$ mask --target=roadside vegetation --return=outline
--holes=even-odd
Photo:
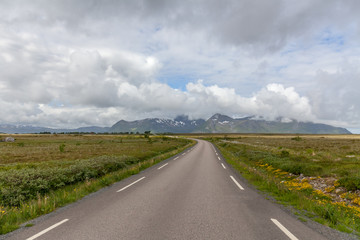
[[[134,174],[174,155],[194,144],[192,141],[179,138],[170,138],[163,136],[152,136],[148,135],[135,136],[87,135],[15,135],[16,141],[10,143],[0,142],[0,235],[17,229],[19,225],[29,220],[52,211],[57,208],[80,199],[88,194]]]
[[[227,161],[246,178],[259,189],[269,193],[280,203],[293,206],[296,214],[300,220],[305,221],[311,219],[344,232],[360,235],[360,136],[320,136],[310,135],[298,136],[276,135],[239,135],[221,136],[217,135],[209,139],[218,147]]]

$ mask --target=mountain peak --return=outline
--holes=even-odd
[[[222,114],[217,113],[213,115],[209,120],[222,122],[225,121],[231,121],[234,119],[226,115],[222,115]]]
[[[179,115],[173,120],[176,121],[181,122],[179,121],[185,122],[189,121],[189,117],[186,115]]]

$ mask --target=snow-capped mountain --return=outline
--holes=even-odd
[[[189,120],[187,116],[181,116],[174,119],[166,119],[152,118],[129,122],[122,120],[118,122],[110,128],[109,132],[139,132],[150,131],[154,133],[164,133],[168,132],[177,133],[287,133],[320,134],[351,134],[348,130],[324,124],[319,124],[308,122],[300,122],[293,120],[280,118],[275,121],[269,121],[265,120],[260,117],[253,117],[255,116],[234,119],[228,116],[217,113],[207,120],[200,119],[196,120]]]
[[[328,125],[309,122],[301,122],[291,119],[278,118],[274,121],[268,121],[260,117],[253,116],[242,118],[232,118],[228,116],[220,114],[216,114],[207,120],[201,119],[191,120],[186,116],[182,115],[172,119],[150,118],[134,121],[130,121],[120,120],[110,128],[106,127],[96,127],[96,126],[73,129],[54,129],[50,128],[21,125],[0,125],[0,133],[32,133],[49,132],[53,133],[66,132],[86,132],[103,133],[107,132],[114,133],[143,133],[150,130],[153,133],[288,133],[311,134],[352,134],[347,129],[343,128],[335,127]]]
[[[203,125],[206,122],[203,119],[191,120],[186,116],[177,116],[175,119],[146,118],[148,119],[133,121],[127,121],[121,120],[115,124],[110,128],[109,132],[132,132],[136,133],[137,132],[142,133],[146,131],[150,131],[154,133],[182,133],[193,132],[197,128]]]

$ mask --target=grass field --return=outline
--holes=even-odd
[[[158,152],[165,151],[169,148],[176,147],[180,142],[171,138],[163,137],[152,137],[152,144],[148,144],[149,140],[141,136],[137,136],[125,135],[121,136],[115,135],[60,135],[13,135],[16,139],[16,143],[0,143],[0,165],[14,163],[16,164],[53,161],[56,160],[67,160],[84,159],[106,155],[127,155],[136,157],[140,159],[149,157],[149,154],[157,154]],[[6,135],[0,136],[3,139]],[[62,151],[60,148],[62,145]]]
[[[14,135],[16,142],[0,142],[0,235],[18,228],[21,223],[38,216],[52,211],[59,207],[79,199],[88,194],[138,172],[191,146],[195,142],[179,138],[171,138],[163,136],[153,136],[149,137],[129,135],[120,136],[115,135]],[[3,134],[0,138],[7,137]]]
[[[112,183],[120,180],[173,155],[194,143],[181,138],[169,138],[164,136],[150,137],[125,135],[121,136],[107,135],[15,135],[16,141],[12,143],[0,142],[0,234],[14,230],[23,222],[54,210],[59,207],[79,199],[86,195]],[[246,178],[259,189],[269,193],[279,202],[293,207],[300,220],[305,221],[311,219],[342,231],[359,235],[360,227],[360,135],[297,135],[213,134],[186,135],[195,138],[204,138],[214,143],[229,163]]]
[[[229,163],[253,184],[260,189],[269,193],[280,202],[286,205],[292,205],[300,219],[304,221],[309,218],[342,231],[359,235],[360,231],[360,135],[300,135],[233,135],[226,135],[202,136],[215,143]]]

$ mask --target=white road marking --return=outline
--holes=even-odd
[[[298,238],[297,238],[289,231],[278,221],[275,219],[271,218],[271,221],[281,230],[292,240],[298,240]]]
[[[221,164],[224,169],[226,169],[225,165],[222,163]]]
[[[177,157],[172,160],[176,160],[180,157]]]
[[[221,160],[219,156],[218,159],[219,160]]]
[[[40,232],[36,234],[31,237],[30,237],[25,240],[31,240],[35,239],[40,236],[53,229],[69,220],[70,219],[65,219],[55,224]]]
[[[169,164],[167,163],[158,168],[158,170],[159,170]]]
[[[215,152],[216,155],[219,155],[217,154],[219,153]]]
[[[244,188],[237,182],[233,176],[230,176],[230,177],[233,181],[239,188],[240,190],[244,190]]]
[[[144,179],[146,177],[143,177],[130,184],[117,191],[118,192],[120,192],[126,189],[136,183]]]
[[[185,153],[181,154],[183,155],[187,154]]]

